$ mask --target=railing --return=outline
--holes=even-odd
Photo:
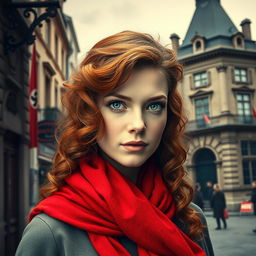
[[[203,119],[193,120],[188,122],[186,130],[188,132],[205,129],[218,127],[230,125],[249,126],[256,126],[256,117],[255,117],[251,115],[242,116],[238,115],[225,115],[221,116],[209,117],[210,121],[210,123],[206,123]]]
[[[38,112],[38,121],[44,121],[53,122],[57,122],[59,118],[61,113],[59,109],[55,107],[53,108],[48,107],[44,109],[39,109]]]

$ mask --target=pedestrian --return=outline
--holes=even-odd
[[[256,181],[254,181],[251,183],[252,189],[251,194],[251,198],[250,200],[253,204],[254,210],[254,214],[256,217]],[[255,232],[256,234],[256,226],[254,230],[253,228],[253,232]]]
[[[203,210],[204,210],[204,206],[203,197],[201,190],[201,185],[198,183],[195,184],[195,189],[194,193],[193,202],[197,205]]]
[[[214,191],[213,188],[212,182],[211,181],[207,181],[206,186],[206,197],[208,198],[205,198],[209,201],[211,201],[212,196]]]
[[[211,199],[211,207],[213,208],[213,212],[214,216],[216,219],[217,225],[216,230],[220,230],[221,228],[221,224],[220,219],[221,219],[223,223],[224,229],[228,228],[227,227],[226,219],[224,217],[224,210],[226,207],[226,201],[224,193],[220,190],[220,188],[218,184],[214,184],[214,187],[213,185],[214,192]]]
[[[177,86],[182,74],[182,66],[176,61],[174,52],[162,45],[147,34],[128,31],[124,31],[101,40],[87,53],[78,70],[65,85],[66,89],[63,99],[63,104],[66,109],[64,119],[58,130],[58,147],[53,162],[52,170],[48,174],[48,184],[41,189],[42,201],[30,212],[29,223],[23,234],[16,256],[35,255],[39,256],[52,255],[104,255],[139,255],[173,255],[212,256],[213,252],[205,218],[201,210],[191,202],[193,189],[187,181],[187,173],[183,166],[186,156],[186,151],[182,142],[185,126],[185,119],[182,108],[182,102]]]

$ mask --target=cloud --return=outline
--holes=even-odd
[[[98,9],[94,9],[96,10],[90,10],[90,12],[86,13],[86,11],[83,15],[79,15],[78,18],[79,22],[87,24],[94,24],[98,23],[99,19],[100,16],[101,18],[101,14],[102,10]]]
[[[115,17],[119,19],[125,19],[133,17],[131,16],[136,16],[138,13],[138,6],[133,3],[129,1],[122,2],[120,1],[113,3],[110,7],[110,15]]]

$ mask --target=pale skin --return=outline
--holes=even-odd
[[[97,99],[97,104],[103,117],[105,124],[105,133],[103,137],[97,141],[103,157],[107,160],[125,177],[134,183],[136,183],[140,168],[156,150],[160,143],[167,120],[167,114],[168,86],[166,78],[164,74],[160,69],[150,68],[145,68],[138,71],[134,71],[125,84],[109,94],[99,95]]]

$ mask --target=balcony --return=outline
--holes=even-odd
[[[225,126],[233,126],[248,127],[252,127],[256,128],[256,117],[255,117],[251,115],[243,116],[228,114],[230,115],[224,115],[212,117],[209,117],[209,118],[211,122],[207,123],[203,120],[205,119],[193,120],[189,121],[187,125],[186,132],[191,132],[214,128],[222,128]]]
[[[44,109],[39,109],[38,112],[38,120],[39,122],[42,121],[54,122],[54,123],[58,121],[61,113],[59,109],[55,107],[53,108],[48,107]]]
[[[46,161],[51,162],[56,148],[55,132],[56,126],[61,114],[60,110],[57,108],[52,108],[48,107],[44,109],[39,109],[38,114],[38,131],[39,153],[39,159],[42,159]]]

